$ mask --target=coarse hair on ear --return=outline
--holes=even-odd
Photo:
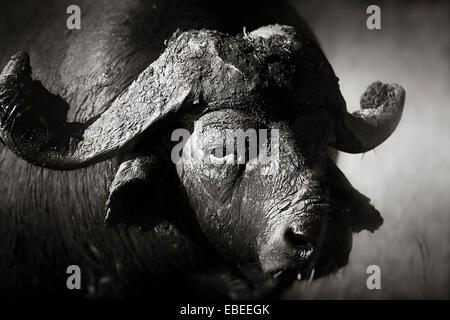
[[[362,194],[354,188],[332,160],[328,158],[327,173],[330,183],[330,194],[333,200],[337,202],[338,206],[347,211],[352,231],[356,233],[365,230],[373,232],[379,228],[383,223],[383,219],[377,209],[370,203],[370,199]]]

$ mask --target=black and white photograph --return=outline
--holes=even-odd
[[[450,296],[450,65],[450,1],[280,0],[0,0],[0,299],[58,299],[67,301],[132,300],[178,302],[170,314],[178,319],[201,319],[242,315],[256,317],[275,316],[274,300],[449,300]]]

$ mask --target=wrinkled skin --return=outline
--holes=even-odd
[[[267,120],[262,123],[249,116],[233,110],[211,112],[200,118],[183,150],[183,157],[177,165],[177,169],[203,231],[218,250],[233,261],[239,261],[243,272],[252,279],[261,279],[261,273],[278,276],[310,278],[323,276],[345,265],[351,248],[353,224],[351,220],[352,215],[361,216],[363,227],[373,231],[382,221],[378,213],[365,198],[352,188],[329,157],[323,145],[317,144],[317,149],[312,149],[310,144],[302,145],[301,134],[312,140],[317,139],[311,131],[303,132],[297,123]],[[204,151],[224,143],[225,130],[233,128],[246,130],[259,127],[278,129],[280,133],[279,170],[270,175],[263,175],[261,170],[265,165],[259,163],[255,166],[225,162],[235,154],[226,154],[222,157],[204,157]]]
[[[346,264],[351,247],[352,233],[367,229],[373,232],[383,221],[368,199],[354,189],[327,155],[327,148],[333,146],[348,152],[366,152],[382,142],[394,131],[401,115],[405,95],[399,86],[376,83],[370,86],[362,99],[362,110],[352,115],[347,113],[334,73],[308,31],[303,28],[269,26],[237,37],[213,31],[190,31],[172,36],[163,54],[147,67],[162,50],[158,48],[124,46],[126,52],[117,53],[114,45],[105,54],[128,72],[124,75],[109,63],[95,62],[93,66],[108,67],[106,78],[114,84],[103,83],[86,69],[88,80],[60,89],[61,84],[47,86],[52,76],[50,72],[44,86],[32,79],[27,54],[16,54],[3,70],[0,84],[2,113],[0,136],[5,144],[20,157],[35,165],[58,170],[79,169],[116,156],[120,164],[110,186],[106,207],[106,224],[111,225],[139,226],[153,234],[154,245],[175,247],[182,241],[185,246],[178,252],[198,258],[198,265],[194,262],[187,267],[214,279],[212,287],[220,288],[217,292],[234,297],[247,296],[268,282],[274,287],[297,278],[316,278],[327,274]],[[258,128],[278,129],[280,133],[279,171],[273,175],[261,175],[261,166],[223,164],[223,157],[214,157],[207,163],[201,153],[223,142],[223,131],[231,128],[239,129]],[[192,129],[192,133],[182,152],[182,158],[175,167],[170,161],[170,132],[179,127]],[[236,25],[220,25],[222,16],[216,11],[217,21],[210,17],[200,24],[224,31],[234,30]],[[138,18],[120,41],[131,41],[140,34]],[[154,45],[158,38],[169,34],[165,32],[161,34],[155,32],[147,43]],[[263,16],[255,15],[255,22],[281,22]],[[77,122],[104,111],[110,102],[109,110],[87,122]],[[201,1],[195,3],[200,10],[211,10]],[[71,68],[65,59],[59,68]],[[158,243],[158,239],[172,239],[171,243]],[[167,222],[176,227],[167,229],[163,231]],[[159,274],[151,266],[148,273]],[[55,178],[60,173],[47,173]],[[63,74],[73,81],[69,72]],[[75,51],[79,43],[70,47]],[[74,59],[69,52],[66,59]]]

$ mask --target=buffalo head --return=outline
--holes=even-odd
[[[316,43],[288,26],[272,25],[235,37],[208,30],[184,32],[173,37],[162,55],[154,62],[115,100],[107,111],[86,123],[68,123],[65,118],[66,102],[59,97],[50,93],[37,81],[32,79],[28,55],[21,52],[12,57],[0,76],[0,139],[20,157],[35,165],[60,170],[81,168],[129,151],[131,146],[140,146],[140,151],[125,157],[112,184],[107,207],[107,223],[144,224],[136,209],[131,214],[127,204],[140,202],[139,210],[147,211],[146,216],[166,215],[166,203],[173,199],[161,173],[168,165],[154,152],[145,151],[146,141],[158,139],[154,134],[164,128],[175,128],[181,125],[193,133],[186,141],[179,162],[170,166],[191,206],[198,229],[223,257],[237,264],[248,277],[257,278],[263,275],[286,278],[311,278],[324,275],[344,265],[350,252],[352,233],[365,229],[372,231],[381,225],[382,219],[368,199],[354,189],[327,154],[329,147],[346,152],[361,153],[371,150],[388,138],[399,123],[404,103],[404,90],[396,84],[372,83],[362,97],[360,111],[349,114],[332,68]],[[225,131],[232,130],[265,129],[277,129],[278,156],[274,161],[277,169],[273,174],[260,174],[266,164],[226,161],[238,155],[226,151]],[[156,218],[145,220],[149,228],[155,224]],[[223,148],[223,153],[204,153]]]

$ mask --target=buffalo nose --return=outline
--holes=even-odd
[[[286,242],[290,245],[295,247],[298,249],[308,251],[312,251],[313,247],[313,246],[312,242],[307,235],[298,228],[298,226],[294,225],[289,227],[284,231],[284,238]]]

